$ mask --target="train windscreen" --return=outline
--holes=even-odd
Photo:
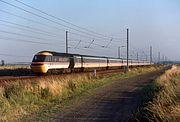
[[[39,55],[35,55],[32,62],[50,62],[51,60],[51,56]]]

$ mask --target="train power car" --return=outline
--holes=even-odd
[[[127,65],[125,64],[127,63],[126,59],[113,58],[96,56],[90,56],[86,55],[74,54],[61,53],[50,51],[42,51],[38,53],[34,55],[34,57],[31,64],[31,69],[33,73],[40,74],[44,74],[48,72],[49,71],[56,70],[63,71],[61,72],[83,71],[93,69],[109,69],[120,68]],[[149,65],[151,64],[147,61],[143,61],[131,60],[130,58],[129,62],[129,66],[136,66]]]

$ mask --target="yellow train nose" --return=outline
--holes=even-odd
[[[30,66],[33,73],[43,73],[41,74],[47,73],[47,69],[46,69],[45,65],[41,64],[31,64],[31,66]]]

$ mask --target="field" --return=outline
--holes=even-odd
[[[23,65],[19,64],[21,65],[8,65],[0,66],[0,70],[10,69],[14,70],[12,69],[30,69],[30,66],[28,65]]]
[[[0,76],[20,76],[27,75],[31,75],[31,73],[30,66],[28,65],[6,65],[4,66],[0,66]]]
[[[78,99],[78,97],[89,93],[90,90],[103,86],[107,84],[116,79],[130,77],[141,74],[158,70],[162,68],[162,66],[153,66],[149,67],[143,67],[135,68],[131,69],[128,73],[122,73],[124,72],[118,73],[108,74],[94,77],[92,73],[87,74],[78,74],[68,75],[64,78],[56,76],[52,76],[44,78],[40,78],[35,80],[30,79],[28,80],[16,80],[12,82],[7,82],[3,84],[0,88],[0,120],[3,121],[7,120],[10,121],[21,121],[19,120],[27,121],[31,121],[32,117],[35,121],[46,120],[50,117],[55,115],[64,107],[62,106],[67,106],[72,99]]]
[[[171,69],[167,70],[163,75],[158,78],[150,85],[143,89],[146,94],[144,97],[144,103],[143,107],[139,109],[139,110],[134,116],[134,117],[136,120],[137,121],[151,121],[149,122],[158,121],[167,121],[176,122],[180,120],[180,66],[176,66],[174,65]]]

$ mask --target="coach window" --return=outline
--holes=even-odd
[[[76,60],[76,62],[81,62],[81,58],[75,58]]]
[[[51,60],[51,58],[50,60],[51,56],[46,56],[45,58],[45,62],[50,62]]]
[[[68,58],[66,57],[63,57],[59,58],[59,61],[62,62],[67,62],[68,60]]]
[[[58,57],[56,56],[54,56],[53,59],[54,62],[58,62]]]

